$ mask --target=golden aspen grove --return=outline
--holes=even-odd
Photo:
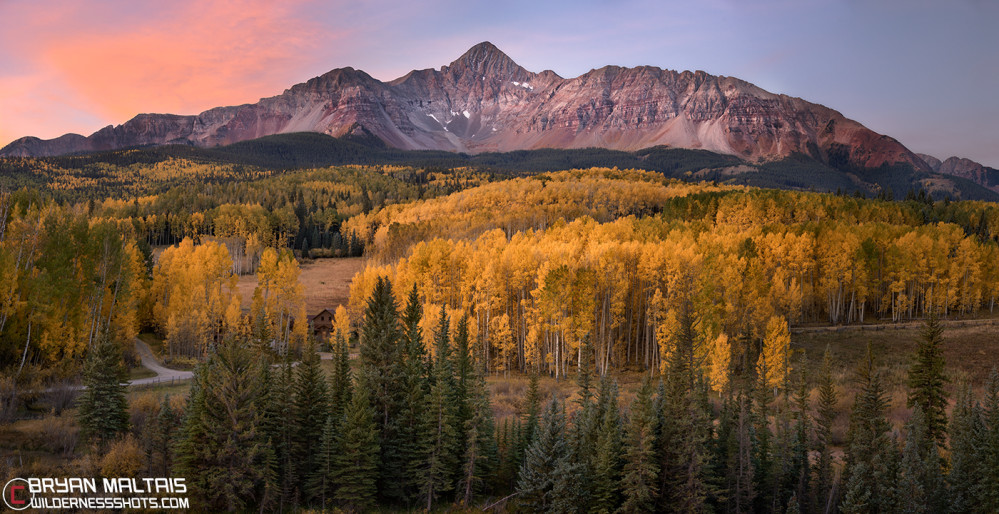
[[[582,340],[589,335],[594,346],[598,371],[633,366],[658,369],[669,352],[680,304],[689,301],[698,319],[699,361],[707,366],[710,343],[723,335],[731,340],[762,340],[780,368],[787,368],[787,323],[818,322],[841,324],[918,319],[932,311],[959,316],[993,312],[999,289],[999,260],[994,239],[969,232],[958,223],[923,220],[934,209],[824,194],[767,190],[675,182],[651,172],[594,169],[544,174],[485,185],[436,199],[395,206],[352,218],[344,225],[364,238],[371,263],[352,283],[349,311],[357,324],[377,277],[387,276],[404,291],[416,284],[426,313],[445,308],[469,315],[478,358],[490,370],[509,366],[564,375],[578,366]],[[971,202],[947,206],[943,215],[995,226],[999,212],[992,204]],[[735,345],[733,359],[746,350]],[[771,350],[770,339],[784,341]]]

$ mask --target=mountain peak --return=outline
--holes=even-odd
[[[485,76],[507,76],[518,75],[527,71],[514,62],[511,58],[490,42],[485,41],[473,46],[460,57],[447,66],[448,70],[461,74],[465,71],[473,72]]]

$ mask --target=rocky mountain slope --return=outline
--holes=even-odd
[[[352,68],[337,69],[254,104],[215,108],[193,116],[142,114],[119,126],[108,126],[87,137],[71,134],[47,141],[25,136],[0,150],[0,156],[46,156],[175,143],[213,147],[275,134],[309,131],[336,136],[355,134],[373,135],[398,149],[431,149],[472,153],[529,149],[598,147],[630,151],[660,145],[711,150],[753,161],[769,161],[800,153],[838,168],[872,168],[901,163],[922,171],[930,171],[926,163],[894,139],[877,133],[829,108],[784,95],[773,94],[736,78],[687,71],[679,72],[651,67],[623,68],[610,65],[567,80],[550,71],[535,73],[524,69],[489,42],[476,45],[452,63],[437,70],[416,70],[386,84]]]
[[[932,156],[923,154],[916,154],[935,172],[946,175],[961,177],[999,193],[999,170],[985,166],[979,163],[966,158],[952,157],[942,161]]]

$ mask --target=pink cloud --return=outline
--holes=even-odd
[[[211,2],[180,0],[149,5],[139,2],[66,2],[56,7],[33,4],[0,4],[0,65],[0,145],[25,134],[53,137],[69,131],[90,132],[107,123],[118,124],[141,112],[196,113],[215,106],[249,102],[279,93],[296,81],[309,78],[305,70],[315,67],[315,49],[339,38],[339,32],[323,30],[310,15],[311,0],[275,2],[267,0],[234,0]]]

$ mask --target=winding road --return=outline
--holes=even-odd
[[[145,385],[185,380],[189,380],[193,378],[193,372],[177,370],[164,367],[154,355],[150,347],[139,338],[134,338],[135,349],[143,366],[157,374],[158,376],[132,380],[127,383],[131,386]]]

